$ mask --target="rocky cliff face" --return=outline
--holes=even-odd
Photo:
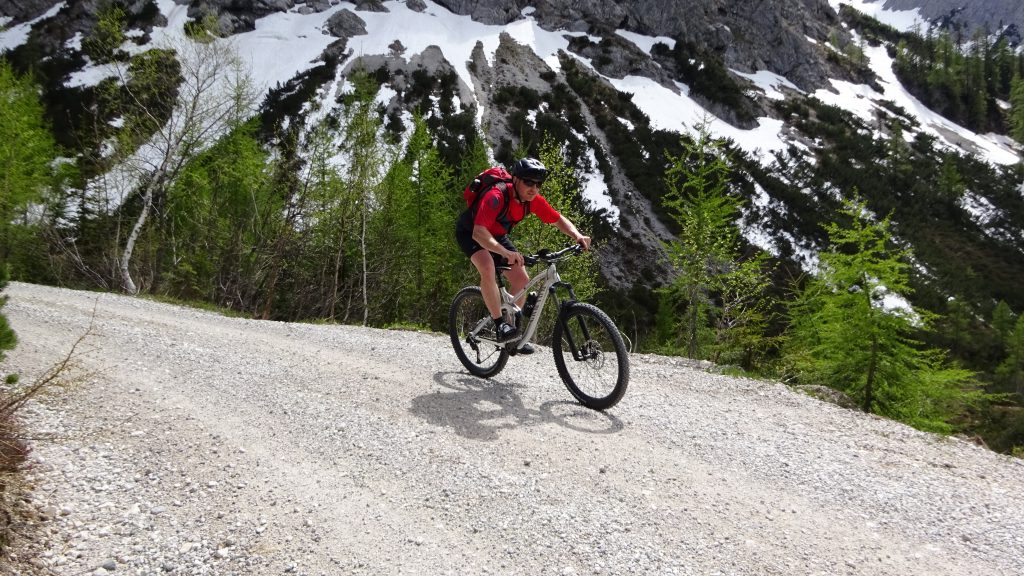
[[[827,62],[825,51],[817,45],[807,42],[807,37],[824,44],[833,32],[845,37],[845,32],[839,29],[836,15],[826,0],[777,0],[773,2],[758,0],[696,0],[688,2],[666,2],[662,0],[642,0],[626,3],[609,0],[552,0],[530,3],[519,0],[438,0],[440,4],[457,14],[470,15],[476,20],[493,24],[503,24],[519,18],[526,5],[536,6],[535,18],[544,29],[583,32],[606,36],[619,28],[651,36],[660,36],[687,41],[710,49],[721,56],[727,67],[746,72],[769,70],[785,76],[802,88],[808,89],[820,87],[827,77],[841,77],[845,74]]]
[[[11,18],[10,24],[19,24],[33,19],[43,14],[56,3],[55,0],[0,0],[0,15]]]

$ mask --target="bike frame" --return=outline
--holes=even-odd
[[[527,328],[518,339],[505,343],[505,345],[514,344],[517,348],[532,341],[536,334],[542,312],[549,296],[555,297],[556,306],[560,303],[555,289],[562,288],[567,290],[571,300],[575,300],[576,296],[572,285],[562,281],[558,273],[556,262],[550,261],[545,269],[532,278],[523,289],[514,295],[507,290],[502,279],[503,270],[509,269],[504,267],[498,270],[496,277],[502,302],[501,306],[503,314],[515,315],[522,312],[515,302],[533,290],[542,285],[538,291],[538,299],[535,305]],[[470,336],[485,341],[492,340],[478,337],[479,332],[486,326],[490,319],[486,317],[473,329]],[[573,349],[574,357],[577,352]]]

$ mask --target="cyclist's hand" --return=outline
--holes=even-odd
[[[589,250],[591,242],[591,237],[587,236],[581,236],[577,239],[577,243],[581,245],[585,251]]]
[[[525,263],[523,255],[519,252],[507,250],[504,256],[508,262],[510,266],[514,267],[517,266],[523,266]]]

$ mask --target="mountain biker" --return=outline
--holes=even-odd
[[[499,287],[495,281],[497,264],[507,264],[512,268],[504,272],[513,294],[517,293],[527,285],[529,278],[524,265],[524,258],[517,250],[509,237],[512,227],[532,212],[545,223],[552,225],[581,245],[584,250],[589,250],[591,238],[580,233],[572,222],[553,208],[539,192],[548,174],[546,167],[537,159],[528,157],[516,161],[509,171],[512,177],[511,190],[505,191],[502,184],[498,184],[485,191],[481,191],[479,199],[459,217],[456,226],[456,239],[461,249],[469,258],[480,274],[480,286],[484,302],[494,322],[497,341],[502,342],[515,338],[518,334],[517,328],[506,323],[502,317]],[[528,342],[518,349],[520,354],[531,354],[533,349]],[[510,203],[506,210],[506,197]]]

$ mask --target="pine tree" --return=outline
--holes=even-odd
[[[910,292],[907,270],[909,251],[896,248],[891,234],[889,217],[873,222],[860,198],[845,201],[840,214],[846,224],[833,223],[826,225],[832,248],[820,254],[820,272],[802,288],[790,311],[791,327],[786,348],[786,358],[800,382],[825,384],[843,391],[856,400],[863,410],[894,418],[923,429],[947,432],[952,430],[951,420],[965,408],[981,399],[983,394],[972,388],[973,373],[947,365],[943,351],[923,348],[911,335],[927,328],[933,317],[907,304],[906,297]]]
[[[370,285],[370,247],[368,243],[369,225],[373,210],[377,207],[377,190],[392,161],[380,131],[383,124],[376,112],[375,100],[379,87],[374,79],[369,74],[360,71],[348,78],[355,88],[346,98],[343,147],[347,162],[345,185],[355,194],[359,213],[358,250],[360,261],[360,284],[362,304],[362,324],[367,325],[370,313],[369,289]]]
[[[677,310],[685,310],[680,326],[681,341],[688,357],[696,358],[705,356],[707,346],[713,338],[707,325],[719,312],[712,294],[721,286],[721,279],[731,271],[735,261],[738,231],[734,223],[738,217],[741,202],[739,198],[729,193],[730,164],[721,141],[712,139],[706,122],[698,126],[695,141],[682,140],[684,152],[677,157],[667,154],[669,165],[664,177],[668,191],[662,200],[671,217],[681,229],[678,239],[666,245],[670,261],[678,273],[676,279],[662,292],[662,296],[675,302]]]
[[[1006,344],[1013,330],[1016,317],[1009,305],[1004,300],[1000,300],[992,312],[991,325],[998,335],[1001,346]]]
[[[1010,125],[1011,129],[1010,134],[1018,143],[1024,143],[1024,79],[1019,75],[1015,75],[1011,83],[1010,94]]]
[[[0,266],[4,266],[14,250],[12,232],[18,218],[18,213],[32,203],[40,201],[45,188],[53,181],[54,173],[51,166],[58,151],[45,118],[45,113],[36,88],[31,78],[16,75],[5,59],[0,58],[0,100],[3,104],[0,108]]]
[[[1007,358],[998,366],[996,373],[997,382],[1009,389],[1014,390],[1018,397],[1018,401],[1024,401],[1024,313],[1017,320],[1006,341]]]

